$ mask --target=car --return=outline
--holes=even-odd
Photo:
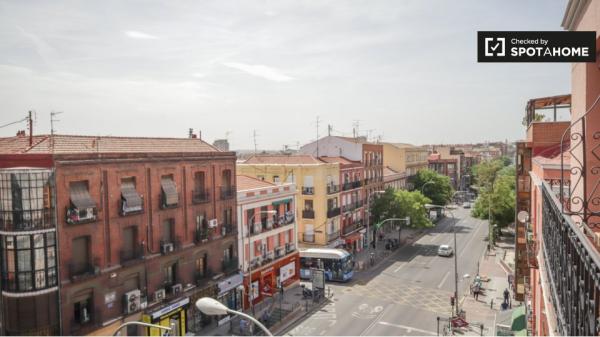
[[[453,255],[453,249],[451,246],[447,245],[440,245],[438,249],[438,255],[440,256],[444,256],[448,257]]]
[[[469,202],[464,202],[462,206],[464,207],[462,208],[468,209],[466,208],[471,208],[471,203]]]

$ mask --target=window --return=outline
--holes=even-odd
[[[222,186],[227,187],[231,187],[232,183],[232,173],[230,169],[225,169],[227,170],[223,170],[221,180]],[[264,176],[263,179],[264,181]]]
[[[164,268],[164,278],[165,276],[164,282],[165,286],[171,286],[177,283],[177,263],[174,263]]]
[[[135,177],[127,177],[121,179],[121,214],[124,215],[136,212],[142,211],[143,207],[142,200],[141,196],[137,193],[136,186]]]
[[[85,273],[90,271],[90,236],[82,236],[72,240],[72,254],[71,271],[72,275],[77,275]]]
[[[304,200],[304,210],[313,210],[313,200]]]
[[[161,187],[162,191],[161,198],[161,207],[163,208],[176,207],[178,204],[178,195],[177,188],[172,175],[162,175],[161,178]]]
[[[163,220],[162,235],[162,241],[164,242],[171,243],[173,242],[174,232],[174,227],[175,219],[171,218]]]
[[[273,178],[273,182],[277,184],[281,183],[280,182],[280,177],[278,175],[274,175]]]
[[[204,191],[205,189],[205,174],[203,171],[199,171],[194,174],[194,187],[196,191]]]
[[[74,321],[80,324],[85,324],[91,321],[91,315],[92,301],[90,297],[74,303]]]
[[[137,251],[137,226],[131,226],[123,229],[122,240],[121,258],[124,262],[126,260],[130,260],[136,257],[138,252]]]
[[[75,224],[89,221],[93,221],[97,218],[95,214],[96,208],[96,204],[89,194],[89,190],[88,181],[78,181],[70,183],[70,199],[71,205],[67,212],[66,222],[70,224]]]
[[[199,258],[197,258],[195,262],[195,266],[196,272],[203,276],[206,274],[207,258],[207,254],[205,253]]]

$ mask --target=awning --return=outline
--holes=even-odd
[[[514,309],[512,314],[512,318],[511,329],[517,336],[527,336],[526,314],[526,310],[524,305]]]
[[[142,200],[140,196],[137,192],[134,183],[129,181],[127,182],[123,182],[121,186],[121,193],[127,204],[127,207],[131,208],[135,208],[142,207]]]
[[[161,180],[161,187],[165,196],[165,204],[168,205],[173,205],[178,203],[178,195],[176,186],[172,178],[168,177],[163,177]]]
[[[281,204],[283,204],[290,203],[292,200],[292,198],[287,198],[289,199],[278,200],[273,202],[272,204],[273,206],[277,206]]]
[[[88,187],[86,182],[75,182],[70,184],[70,198],[71,202],[76,208],[80,209],[95,208],[96,204],[89,194]]]

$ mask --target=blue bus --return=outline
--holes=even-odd
[[[354,260],[352,254],[343,249],[323,248],[309,248],[300,250],[300,278],[305,279],[311,279],[311,268],[317,268],[321,267],[325,272],[326,281],[340,281],[344,282],[350,280],[353,276]]]

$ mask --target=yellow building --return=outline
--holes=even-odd
[[[416,174],[419,170],[428,168],[428,162],[427,158],[428,154],[428,150],[424,148],[404,143],[383,143],[383,149],[384,153],[383,157],[384,163],[384,167],[388,167],[394,171],[400,173],[404,173],[407,178]]]
[[[340,187],[339,182],[340,170],[339,163],[327,163],[310,155],[260,155],[252,157],[241,163],[237,163],[237,174],[250,176],[277,184],[287,182],[295,183],[297,187],[297,196],[296,201],[298,240],[301,246],[315,245],[333,247],[337,247],[345,243],[340,237],[340,204],[339,195]]]

